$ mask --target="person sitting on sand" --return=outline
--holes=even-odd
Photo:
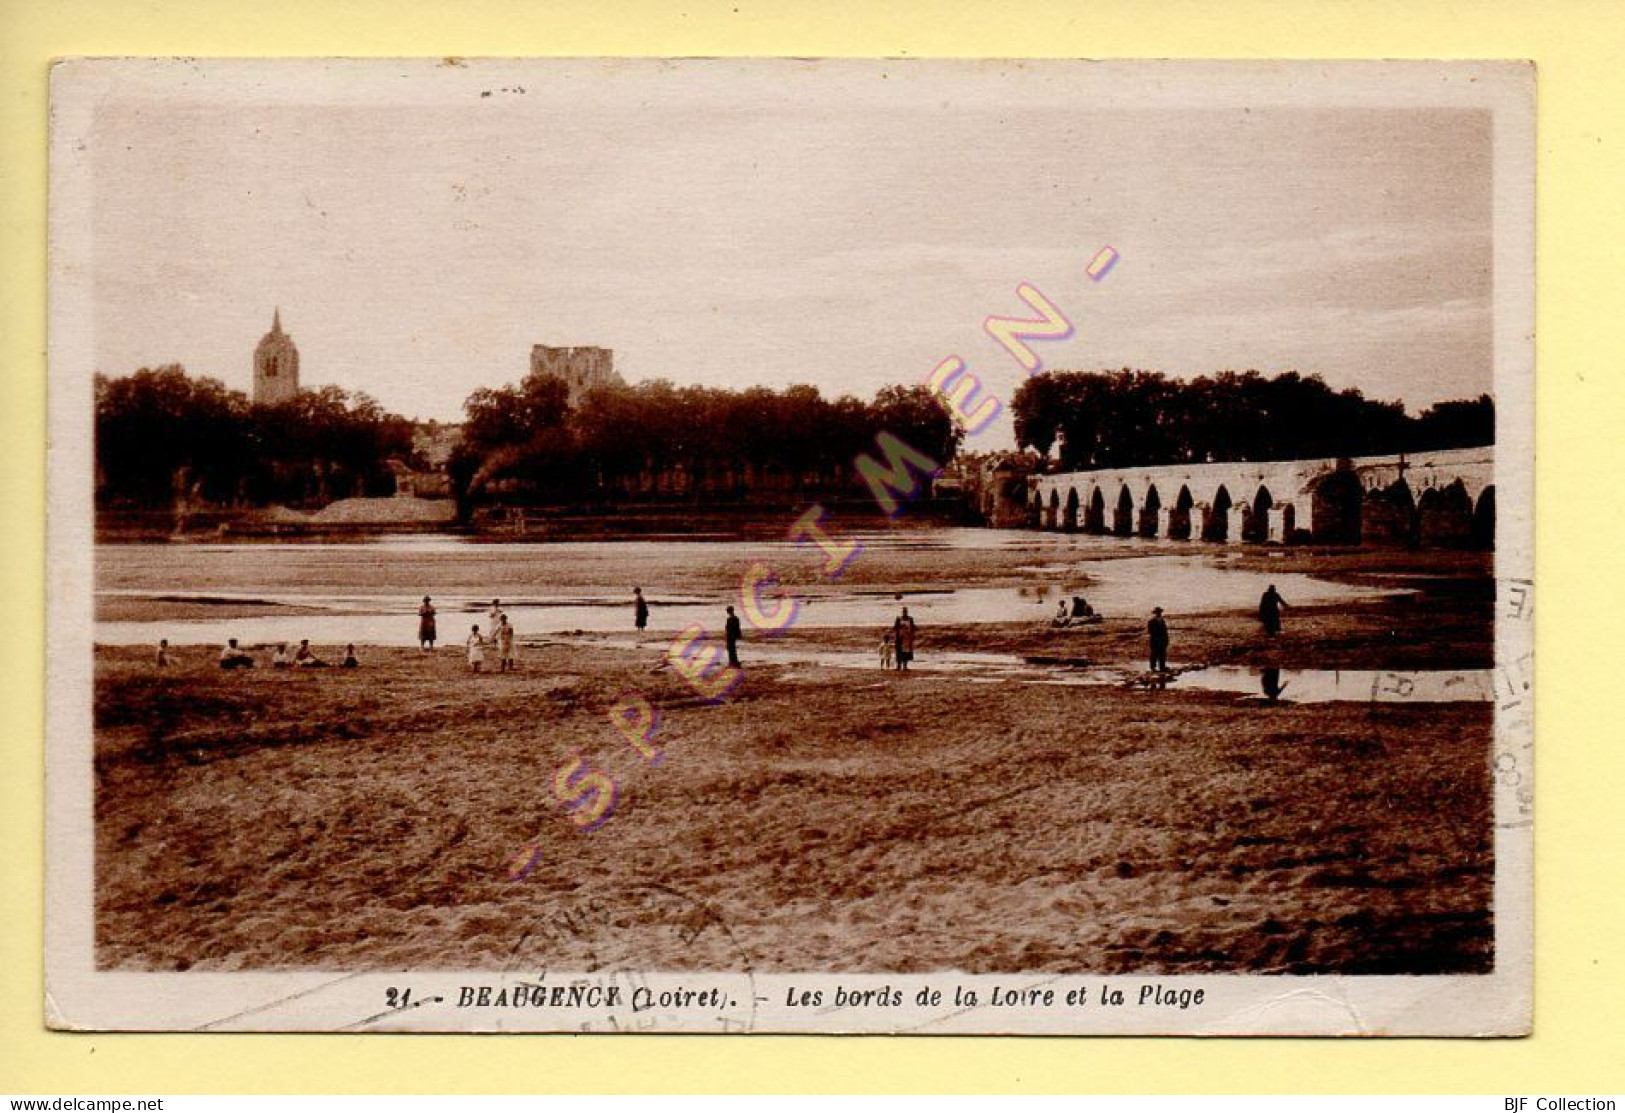
[[[158,645],[155,658],[155,667],[162,669],[166,668],[170,665],[169,646],[167,639],[161,639]]]
[[[1082,619],[1094,617],[1096,612],[1084,597],[1078,596],[1072,598],[1071,618]]]
[[[218,666],[222,669],[251,668],[256,667],[252,655],[240,648],[236,638],[229,638],[226,646],[221,652]]]
[[[507,617],[504,613],[500,619],[500,624],[496,631],[496,641],[499,654],[499,670],[503,672],[512,671],[516,668],[515,653],[515,632]]]
[[[486,640],[482,635],[479,624],[474,624],[467,640],[468,664],[470,671],[478,673],[482,670],[484,664]]]
[[[425,595],[418,611],[420,620],[418,634],[418,638],[420,645],[420,651],[432,651],[437,640],[436,621],[436,610],[432,604],[430,596]]]
[[[278,643],[273,653],[271,661],[271,666],[276,669],[284,669],[292,666],[292,658],[288,652],[286,643]]]
[[[310,647],[308,639],[302,639],[299,647],[294,656],[294,662],[297,667],[306,668],[320,668],[329,667],[327,662],[319,658]]]
[[[1070,624],[1070,620],[1068,612],[1067,605],[1064,600],[1058,603],[1058,610],[1052,621],[1053,626],[1059,628],[1064,628]]]
[[[357,658],[354,643],[346,645],[345,657],[340,667],[347,668],[355,668],[359,667],[359,662]]]

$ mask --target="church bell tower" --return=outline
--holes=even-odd
[[[254,403],[262,405],[273,405],[292,399],[298,392],[299,354],[291,338],[281,329],[279,308],[274,313],[272,329],[261,339],[254,353]]]

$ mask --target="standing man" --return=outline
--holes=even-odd
[[[736,651],[742,634],[741,622],[734,612],[734,607],[730,605],[726,609],[727,617],[725,625],[725,639],[728,656],[728,662],[731,667],[742,667]]]
[[[649,615],[649,607],[641,592],[641,587],[634,587],[634,614],[635,626],[640,635],[646,628]]]
[[[490,641],[495,642],[503,614],[499,599],[493,598],[488,617],[488,624],[486,628],[489,632],[488,637]]]
[[[1266,634],[1275,635],[1279,633],[1281,628],[1281,609],[1289,606],[1277,592],[1275,586],[1271,583],[1261,598],[1259,606],[1259,618]]]
[[[1169,631],[1163,616],[1163,608],[1155,607],[1147,627],[1149,639],[1149,657],[1150,671],[1156,673],[1168,672],[1167,653],[1169,641]]]

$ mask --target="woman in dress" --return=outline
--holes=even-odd
[[[915,639],[915,623],[905,606],[894,624],[897,670],[906,671],[914,655]]]
[[[418,636],[420,644],[420,650],[432,650],[437,637],[435,616],[436,611],[432,604],[430,597],[426,595],[423,600],[418,612],[420,619]]]
[[[500,625],[497,629],[495,637],[499,654],[499,671],[505,672],[515,670],[516,666],[515,651],[515,632],[505,613],[501,617]]]

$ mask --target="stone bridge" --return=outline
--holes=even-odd
[[[1033,528],[1182,540],[1494,547],[1494,448],[1485,447],[1415,454],[1335,460],[1185,464],[1029,476],[1024,520]]]

